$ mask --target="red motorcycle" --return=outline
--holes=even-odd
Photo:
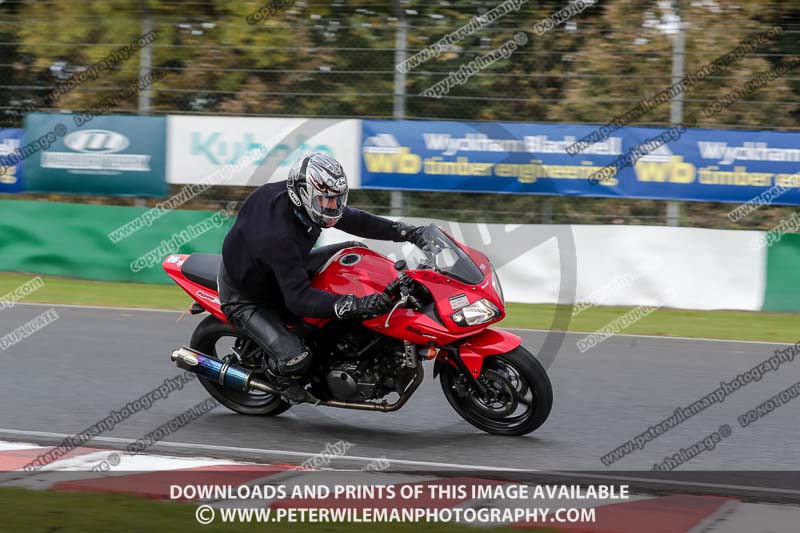
[[[394,303],[387,314],[364,321],[352,320],[306,319],[287,322],[286,326],[302,336],[315,358],[315,365],[303,379],[303,385],[325,406],[387,412],[401,408],[423,381],[423,360],[434,360],[433,372],[451,406],[469,423],[486,432],[504,435],[524,435],[544,424],[552,407],[552,387],[544,368],[513,333],[488,328],[505,317],[504,299],[499,279],[487,256],[455,241],[441,229],[431,224],[424,231],[425,246],[414,254],[420,255],[417,266],[410,270],[405,259],[395,262],[365,247],[344,248],[333,255],[312,277],[312,286],[337,294],[362,296],[384,290]],[[246,334],[226,321],[218,300],[216,278],[221,256],[208,254],[170,255],[162,264],[169,276],[195,300],[191,313],[211,313],[196,327],[189,346],[174,351],[171,357],[178,367],[197,373],[204,388],[223,405],[240,414],[275,416],[292,406],[281,398],[264,377],[265,353]]]

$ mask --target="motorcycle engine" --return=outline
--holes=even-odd
[[[332,367],[325,378],[332,395],[338,399],[347,400],[362,400],[371,398],[377,384],[377,376],[368,370],[362,373],[359,370],[359,364],[351,362],[343,362]]]
[[[324,380],[332,396],[338,400],[351,401],[379,400],[391,392],[401,392],[415,373],[404,366],[404,347],[401,342],[376,335],[372,332],[360,333],[351,331],[344,334],[335,342],[329,355],[331,363],[324,375]]]

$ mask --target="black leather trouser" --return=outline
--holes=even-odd
[[[248,334],[267,354],[267,368],[275,374],[290,377],[300,377],[312,367],[312,356],[302,339],[294,330],[287,329],[284,315],[286,311],[274,303],[252,300],[236,288],[225,271],[224,264],[220,262],[220,269],[218,273],[218,287],[222,311],[231,323]],[[315,249],[310,253],[308,270],[310,276],[317,272],[333,254],[346,247],[361,246],[358,242],[345,242]]]

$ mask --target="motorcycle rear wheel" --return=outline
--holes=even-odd
[[[260,416],[276,416],[288,410],[292,405],[277,396],[260,392],[245,392],[224,387],[215,382],[198,376],[199,381],[209,394],[227,408],[240,414]],[[233,325],[221,322],[213,316],[207,316],[195,329],[190,342],[191,348],[206,354],[222,359],[231,354],[230,350],[225,350],[220,341],[225,338],[231,339],[227,343],[245,338],[245,334]]]
[[[440,383],[447,400],[458,414],[472,425],[490,434],[513,436],[525,435],[539,428],[547,419],[552,407],[552,386],[545,370],[534,356],[524,347],[520,346],[514,350],[505,354],[488,357],[484,360],[483,370],[478,379],[491,393],[491,397],[481,397],[480,393],[472,387],[456,368],[449,365],[443,367],[440,377]]]

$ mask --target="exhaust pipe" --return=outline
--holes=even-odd
[[[417,372],[415,376],[407,388],[401,393],[397,401],[389,405],[384,399],[381,403],[363,402],[356,402],[333,400],[322,401],[320,405],[332,407],[360,410],[387,412],[393,412],[399,410],[408,400],[424,380],[424,374],[422,365],[418,365]]]
[[[245,392],[258,391],[270,394],[281,395],[270,384],[253,376],[253,371],[237,365],[226,362],[187,347],[183,347],[172,352],[170,358],[180,368],[217,383],[224,387]],[[407,388],[400,395],[400,399],[389,405],[385,400],[380,403],[338,401],[340,400],[313,401],[313,396],[306,402],[316,405],[321,405],[340,408],[386,412],[392,412],[401,408],[424,380],[424,375],[422,367],[418,365],[416,375]]]
[[[216,358],[186,347],[183,347],[172,352],[170,358],[180,368],[217,383],[224,387],[246,392],[259,391],[271,394],[280,394],[263,380],[253,377],[252,371],[229,362],[222,361]]]

